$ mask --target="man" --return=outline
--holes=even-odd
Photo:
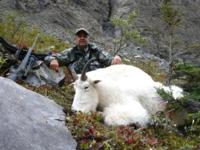
[[[66,65],[72,72],[72,68],[76,73],[80,74],[85,64],[89,59],[94,58],[97,60],[93,62],[89,65],[88,70],[89,71],[94,70],[98,68],[106,67],[113,64],[120,64],[121,62],[121,58],[117,55],[113,57],[109,56],[108,53],[107,53],[103,51],[95,45],[90,43],[89,42],[89,32],[84,28],[80,28],[76,30],[75,35],[75,40],[76,46],[75,46],[69,50],[69,49],[64,51],[60,53],[55,54],[51,56],[47,56],[45,59],[45,60],[50,66],[53,70],[58,70],[59,66],[62,65]]]

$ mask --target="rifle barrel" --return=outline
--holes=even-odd
[[[21,68],[23,69],[24,68],[25,68],[34,47],[35,47],[36,42],[38,40],[39,34],[36,35],[36,38],[34,39],[34,42],[33,45],[31,46],[31,48],[28,49],[28,51],[24,59],[22,60],[22,62],[21,62],[20,66],[18,67],[21,70]],[[21,67],[20,67],[21,66]]]

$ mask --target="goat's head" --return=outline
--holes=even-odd
[[[86,72],[87,67],[91,61],[95,61],[93,60],[89,60],[84,67],[81,75],[77,77],[77,79],[74,83],[75,95],[74,97],[72,106],[72,110],[86,112],[92,112],[96,111],[96,108],[98,104],[98,93],[95,87],[95,85],[100,81],[98,80],[92,81],[87,77]]]

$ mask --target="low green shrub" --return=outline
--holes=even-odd
[[[7,40],[8,42],[16,45],[16,46],[21,48],[26,47],[31,47],[33,43],[33,41],[36,35],[39,33],[39,39],[37,43],[36,44],[36,48],[35,46],[34,51],[38,52],[42,52],[49,51],[51,46],[55,46],[54,50],[57,51],[61,51],[69,47],[70,45],[62,40],[59,39],[54,36],[50,35],[48,35],[43,32],[37,27],[33,25],[33,26],[28,25],[23,18],[19,12],[12,11],[10,12],[4,12],[0,18],[0,36]]]

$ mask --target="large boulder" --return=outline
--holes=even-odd
[[[71,150],[76,149],[76,143],[69,132],[65,124],[65,116],[62,110],[62,107],[58,106],[55,102],[43,96],[29,90],[28,90],[12,81],[11,80],[0,77],[0,82],[1,86],[0,91],[0,149],[3,150]]]

